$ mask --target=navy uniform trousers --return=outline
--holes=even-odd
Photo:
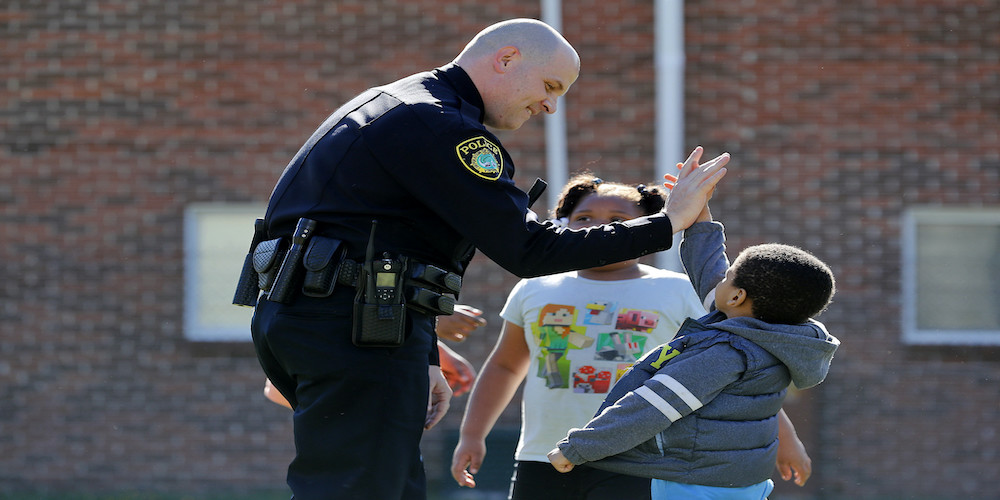
[[[328,298],[312,298],[297,294],[289,306],[261,299],[256,307],[252,323],[253,340],[265,374],[294,407],[294,435],[296,455],[289,467],[287,479],[295,500],[334,499],[422,499],[426,497],[426,484],[419,445],[426,416],[428,397],[428,354],[432,346],[433,318],[408,310],[408,336],[403,346],[396,348],[360,348],[353,345],[351,338],[353,288],[341,287]]]

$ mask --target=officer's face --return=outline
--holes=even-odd
[[[541,61],[534,61],[525,58],[517,60],[512,68],[505,74],[500,87],[492,96],[486,104],[486,125],[503,130],[517,130],[531,117],[541,113],[554,113],[557,108],[557,99],[566,93],[577,78],[579,73],[575,52],[556,51],[552,56]]]

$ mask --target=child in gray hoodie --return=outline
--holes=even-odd
[[[834,276],[827,265],[803,250],[788,245],[768,244],[747,248],[729,266],[722,223],[712,221],[707,205],[698,223],[686,230],[680,257],[696,290],[703,301],[714,288],[714,307],[708,315],[684,322],[673,341],[649,352],[612,388],[595,417],[583,429],[572,429],[548,455],[555,469],[565,472],[584,462],[595,468],[652,478],[652,498],[764,499],[773,488],[770,476],[775,466],[778,428],[777,417],[790,382],[801,390],[818,384],[825,378],[839,341],[813,318],[828,307],[835,290]]]

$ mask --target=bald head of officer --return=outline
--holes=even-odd
[[[467,72],[482,96],[485,109],[485,124],[498,130],[516,130],[533,115],[556,112],[558,98],[566,93],[579,76],[580,58],[576,51],[562,35],[545,23],[532,19],[513,19],[491,25],[476,35],[453,61]]]

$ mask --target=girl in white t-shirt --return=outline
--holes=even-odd
[[[468,402],[452,464],[452,474],[460,486],[475,487],[474,478],[486,453],[485,438],[523,380],[522,423],[510,499],[596,499],[650,498],[650,480],[581,466],[564,475],[551,467],[545,454],[572,428],[584,426],[595,413],[610,387],[645,352],[670,340],[687,317],[699,318],[706,313],[686,275],[641,264],[635,259],[594,268],[523,280],[514,287],[501,313],[504,323],[500,337],[483,367]],[[564,188],[554,213],[557,220],[571,230],[627,220],[661,211],[666,201],[663,188],[605,182],[587,172],[573,177]],[[810,461],[788,420],[784,417],[785,457],[778,456],[806,478]]]

